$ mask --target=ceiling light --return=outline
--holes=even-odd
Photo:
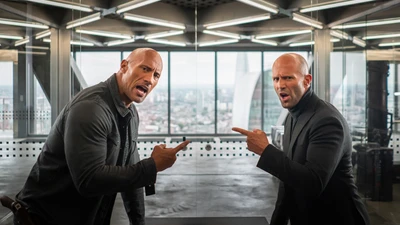
[[[88,46],[94,46],[94,44],[89,42],[74,41],[70,41],[70,44],[73,45]],[[43,42],[51,43],[51,39],[47,39],[45,38],[41,40],[43,40]]]
[[[101,19],[101,15],[100,12],[97,12],[97,13],[84,17],[81,18],[76,20],[71,21],[67,23],[66,29],[68,29],[79,26],[95,21],[99,20]]]
[[[15,42],[14,46],[17,46],[25,44],[29,42],[29,40],[30,42],[29,37],[24,38],[26,39],[19,40]]]
[[[382,47],[389,46],[395,46],[400,45],[400,42],[392,42],[390,43],[382,43],[378,45]]]
[[[314,45],[315,42],[313,41],[307,41],[309,42],[304,42],[290,43],[289,45],[290,47],[305,46],[310,45]]]
[[[260,21],[270,19],[270,14],[269,13],[258,15],[246,17],[230,20],[223,21],[214,23],[205,24],[204,27],[207,29],[211,29],[229,26],[235,25],[248,23]]]
[[[37,3],[49,5],[59,7],[70,9],[87,12],[92,12],[93,10],[90,6],[82,4],[67,1],[55,0],[28,0],[26,1]]]
[[[107,42],[106,41],[105,45],[110,46],[120,45],[122,44],[131,43],[135,41],[135,39],[133,38],[125,40],[119,40]]]
[[[396,18],[385,19],[377,20],[371,20],[359,22],[349,23],[338,25],[331,28],[333,29],[345,29],[362,27],[375,26],[391,24],[400,23],[400,17],[396,17]]]
[[[211,46],[216,45],[220,45],[234,43],[236,43],[240,40],[234,39],[223,39],[214,41],[199,43],[199,47]]]
[[[25,45],[25,48],[30,49],[36,49],[45,50],[49,50],[49,47],[37,46],[31,46],[27,45],[26,47]]]
[[[362,47],[365,47],[366,46],[366,42],[363,40],[359,38],[354,36],[352,41],[353,43]]]
[[[132,35],[123,34],[110,32],[105,31],[101,31],[93,30],[94,31],[86,30],[77,29],[75,30],[77,33],[81,33],[85,34],[101,36],[108,37],[116,38],[127,39],[131,39],[132,37]]]
[[[307,42],[298,42],[289,44],[290,47],[302,46],[313,45],[316,43],[313,41],[309,41]],[[340,40],[335,38],[333,38],[329,40],[331,41],[329,42],[339,42]]]
[[[203,33],[218,36],[230,38],[239,39],[241,38],[239,34],[232,33],[221,31],[204,30],[203,29]]]
[[[386,34],[371,36],[366,36],[362,38],[363,40],[378,39],[387,38],[400,37],[400,33],[396,33],[398,34]]]
[[[94,46],[94,44],[89,42],[75,41],[70,41],[71,46],[72,45],[87,46]]]
[[[161,0],[135,0],[128,2],[124,4],[117,6],[117,10],[116,13],[121,13],[137,8],[160,1]]]
[[[156,25],[169,27],[179,29],[185,29],[185,25],[180,23],[172,22],[165,20],[158,19],[150,17],[141,16],[141,15],[132,14],[124,13],[123,16],[124,19],[130,20],[138,22],[146,23]]]
[[[8,39],[19,40],[24,39],[22,38],[24,37],[20,36],[6,35],[0,34],[0,39]]]
[[[293,13],[292,15],[292,19],[298,22],[314,27],[318,29],[322,29],[323,28],[323,24],[320,22],[312,18],[309,18],[303,15],[297,14],[298,13]]]
[[[184,31],[182,30],[170,30],[170,31],[155,33],[147,35],[144,36],[144,39],[153,39],[165,37],[179,35],[184,33]]]
[[[258,40],[253,38],[253,39],[250,40],[253,42],[258,43],[266,45],[277,46],[278,44],[277,42],[273,41],[262,40]]]
[[[273,38],[278,37],[289,36],[301,34],[311,33],[311,30],[298,30],[300,31],[295,31],[283,32],[271,34],[265,34],[257,35],[256,34],[255,39],[260,39]]]
[[[368,2],[373,1],[375,0],[345,0],[343,1],[334,1],[321,3],[303,7],[300,10],[301,13],[303,13],[321,10],[328,9],[345,6],[350,5],[358,4]]]
[[[40,32],[36,34],[35,39],[38,39],[49,36],[51,35],[51,31],[50,30],[46,30],[41,32]]]
[[[331,30],[330,33],[331,35],[340,39],[344,39],[349,40],[351,39],[350,35],[344,32],[336,30]]]
[[[44,52],[40,52],[26,51],[18,51],[18,54],[22,54],[35,55],[45,55],[48,53]]]
[[[16,26],[26,27],[37,28],[43,29],[47,29],[50,28],[46,25],[38,23],[24,21],[18,20],[14,20],[10,19],[0,18],[0,24]]]
[[[183,47],[186,46],[186,43],[182,42],[170,41],[171,40],[155,39],[148,39],[147,41],[149,42],[163,44],[170,45],[179,46]]]
[[[261,0],[237,0],[242,3],[250,5],[257,8],[262,9],[275,14],[279,12],[278,6],[272,4]]]

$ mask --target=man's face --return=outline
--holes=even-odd
[[[134,102],[139,103],[143,102],[147,96],[153,89],[157,84],[161,75],[162,69],[162,61],[159,55],[155,52],[147,52],[138,56],[134,60],[128,58],[129,61],[124,60],[121,64],[121,68],[123,72],[122,81],[122,89],[124,94],[130,102]]]
[[[302,74],[301,66],[297,65],[297,61],[288,57],[284,57],[277,60],[274,65],[272,73],[274,88],[278,96],[282,106],[284,108],[290,109],[297,105],[300,100],[307,89],[311,81],[311,75],[307,74],[306,75]]]

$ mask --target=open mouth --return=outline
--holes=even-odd
[[[147,86],[143,86],[139,85],[135,87],[140,91],[144,93],[147,93],[148,91],[148,87]]]
[[[279,94],[280,96],[283,101],[287,101],[289,99],[289,95],[285,93],[281,93]]]

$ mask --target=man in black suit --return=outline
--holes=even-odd
[[[347,122],[338,110],[333,106],[317,97],[310,88],[312,77],[308,72],[308,66],[306,60],[298,54],[290,53],[281,56],[273,63],[272,74],[274,87],[282,106],[290,111],[285,122],[283,152],[270,144],[265,133],[257,129],[250,131],[235,127],[231,129],[247,136],[248,149],[261,156],[256,166],[280,179],[280,183],[276,207],[271,219],[271,225],[280,225],[287,224],[290,219],[291,225],[353,225],[370,224],[369,217],[360,197],[353,179],[351,159],[352,147],[351,138]]]

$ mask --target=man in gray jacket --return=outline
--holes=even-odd
[[[133,51],[126,59],[121,62],[119,71],[104,82],[85,89],[79,93],[66,105],[57,118],[23,188],[17,195],[16,200],[26,207],[35,224],[46,225],[109,225],[116,195],[120,191],[131,224],[144,225],[144,199],[143,186],[153,192],[157,173],[171,167],[176,159],[176,153],[187,145],[190,141],[186,141],[174,148],[166,148],[165,144],[155,146],[150,158],[140,160],[137,148],[139,117],[133,102],[141,103],[157,84],[160,78],[162,70],[162,60],[158,52],[149,48],[141,48]]]

